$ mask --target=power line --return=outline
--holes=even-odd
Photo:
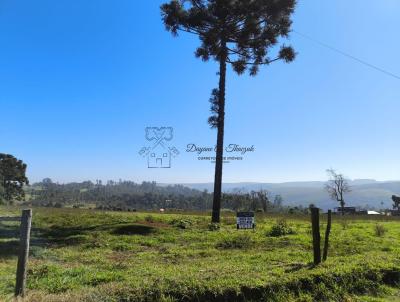
[[[374,69],[378,71],[394,78],[400,80],[400,76],[397,75],[367,62],[347,53],[329,45],[324,43],[309,36],[294,30],[293,31],[293,32],[302,37],[331,50],[338,53],[342,55],[366,66]]]

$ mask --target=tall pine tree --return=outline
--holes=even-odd
[[[161,6],[162,16],[166,29],[176,36],[179,31],[191,33],[197,35],[202,43],[195,52],[195,56],[205,61],[213,59],[219,63],[219,83],[218,88],[214,89],[210,98],[212,115],[208,122],[212,128],[218,128],[217,141],[212,222],[220,222],[220,217],[224,137],[225,101],[225,93],[227,64],[231,65],[234,71],[240,75],[247,71],[253,76],[257,74],[260,66],[270,64],[275,61],[282,60],[289,63],[295,59],[295,51],[289,46],[281,45],[275,56],[270,57],[268,53],[280,43],[279,37],[287,38],[292,24],[291,17],[296,4],[296,0],[173,0]]]

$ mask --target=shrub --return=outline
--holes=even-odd
[[[216,244],[216,247],[220,249],[242,249],[251,247],[254,243],[248,235],[243,234],[238,236],[232,237],[226,237]]]
[[[208,230],[211,231],[216,231],[220,229],[220,225],[217,223],[212,223],[208,224]]]
[[[384,236],[387,230],[386,229],[382,224],[376,224],[375,227],[375,235],[379,237],[380,237]]]
[[[171,223],[172,225],[181,229],[187,229],[194,223],[191,220],[187,219],[175,219],[171,221]]]
[[[273,225],[271,229],[267,234],[267,236],[276,237],[284,236],[286,235],[295,234],[295,232],[287,223],[285,219],[281,219],[277,220],[275,225]]]

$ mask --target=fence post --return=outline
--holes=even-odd
[[[328,210],[328,215],[326,231],[325,236],[325,240],[323,254],[323,261],[326,261],[328,253],[329,242],[329,238],[331,227],[331,210]]]
[[[18,259],[16,279],[15,296],[24,296],[26,283],[27,265],[29,253],[30,233],[31,229],[32,211],[31,209],[27,209],[22,211],[21,223],[20,228],[20,240],[19,255]]]
[[[311,207],[311,216],[312,228],[313,242],[313,246],[314,264],[317,265],[321,263],[321,256],[320,241],[320,237],[319,216],[319,208],[317,208],[313,207],[312,209]]]

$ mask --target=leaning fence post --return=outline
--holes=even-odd
[[[27,265],[29,253],[29,247],[31,226],[32,214],[32,209],[22,210],[21,224],[20,227],[20,240],[19,255],[18,259],[16,279],[15,296],[24,296],[26,283]]]
[[[328,253],[329,242],[329,238],[331,227],[331,210],[328,210],[327,227],[326,226],[325,240],[323,254],[323,261],[326,261]]]
[[[320,240],[319,216],[319,208],[317,208],[313,207],[312,209],[311,207],[311,216],[312,228],[313,242],[313,246],[314,264],[317,265],[322,262],[321,261],[321,257]]]

